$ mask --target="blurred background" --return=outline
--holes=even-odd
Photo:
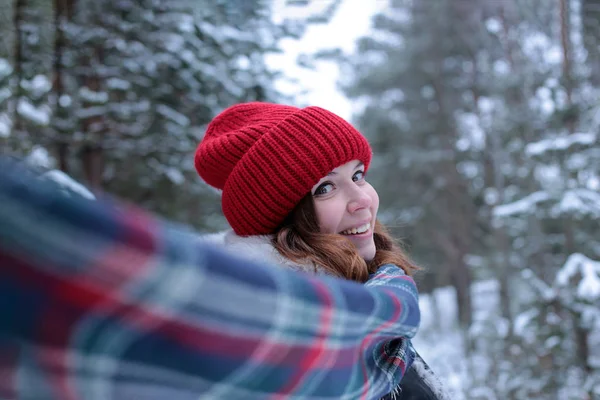
[[[107,192],[204,233],[227,227],[220,210],[219,194],[202,183],[193,169],[193,153],[210,119],[229,104],[254,100],[326,107],[352,122],[370,139],[376,155],[368,177],[381,195],[380,219],[391,227],[423,269],[417,278],[422,294],[423,324],[415,343],[420,353],[458,399],[600,399],[600,5],[597,0],[0,0],[0,146],[2,154],[20,157],[37,168],[54,171],[64,181],[80,182],[93,193]]]

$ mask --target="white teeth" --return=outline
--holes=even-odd
[[[341,232],[341,234],[347,235],[354,234],[360,234],[368,231],[370,227],[370,223],[367,223],[363,225],[356,228],[352,228]]]

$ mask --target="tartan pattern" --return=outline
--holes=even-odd
[[[0,399],[169,400],[234,398],[253,399],[378,399],[394,389],[415,357],[408,339],[415,335],[420,321],[417,291],[413,280],[391,264],[383,267],[364,285],[328,277],[318,277],[251,262],[198,242],[193,232],[107,198],[98,201],[66,196],[55,184],[38,180],[33,172],[5,159],[0,159]]]

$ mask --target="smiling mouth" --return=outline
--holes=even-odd
[[[357,235],[365,233],[370,229],[370,223],[366,223],[358,227],[345,230],[340,232],[340,234],[345,235]]]

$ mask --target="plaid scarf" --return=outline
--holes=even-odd
[[[417,291],[413,280],[393,265],[382,266],[365,285],[329,277],[316,277],[238,258],[217,248],[198,242],[195,233],[109,199],[92,200],[66,195],[56,184],[41,181],[32,171],[0,158],[0,399],[165,400],[236,398],[251,399],[377,399],[394,390],[415,356],[408,339],[415,335],[420,321]]]

